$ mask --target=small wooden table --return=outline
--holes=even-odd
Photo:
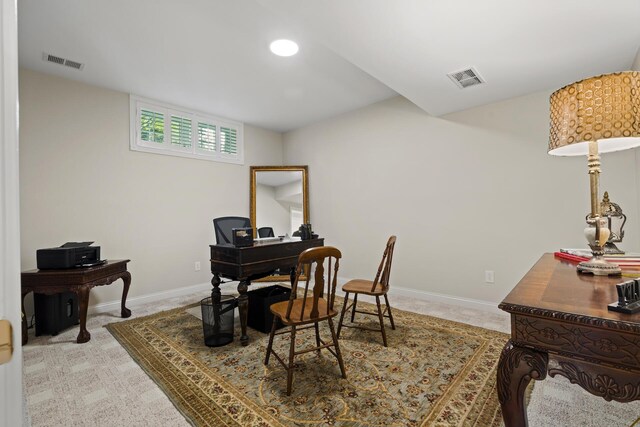
[[[608,304],[618,300],[615,285],[629,279],[618,277],[595,276],[577,273],[575,265],[554,258],[553,254],[545,254],[524,277],[498,307],[511,314],[511,338],[504,347],[499,362],[497,376],[497,388],[506,427],[528,426],[524,402],[524,392],[531,379],[544,380],[547,374],[564,376],[590,393],[610,401],[628,402],[640,399],[640,314],[627,315],[606,310]]]
[[[127,264],[130,260],[110,260],[103,264],[95,267],[52,270],[34,270],[21,272],[22,313],[24,314],[24,297],[31,292],[49,295],[65,292],[72,292],[77,293],[79,304],[80,328],[76,343],[84,343],[89,341],[91,336],[86,327],[89,293],[92,288],[96,286],[108,285],[121,278],[124,283],[121,304],[121,317],[126,318],[131,316],[131,311],[125,307],[126,299],[131,281],[131,276],[127,269]],[[23,333],[22,341],[23,345],[27,343],[29,337]]]

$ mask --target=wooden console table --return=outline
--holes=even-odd
[[[90,340],[91,336],[86,327],[89,293],[92,288],[96,286],[108,285],[119,279],[123,280],[124,284],[121,305],[121,317],[126,318],[131,316],[131,311],[125,307],[126,299],[131,280],[131,276],[127,269],[128,260],[111,260],[101,265],[92,267],[52,270],[29,270],[21,273],[22,312],[24,316],[24,298],[29,292],[40,293],[50,295],[65,292],[73,292],[77,294],[79,305],[80,328],[76,343],[84,343]],[[23,345],[27,343],[29,337],[23,333],[22,341]],[[23,322],[27,320],[23,316]]]
[[[498,307],[511,314],[511,339],[506,343],[500,358],[497,375],[497,388],[506,427],[528,426],[524,402],[524,392],[531,379],[544,380],[547,374],[564,376],[590,393],[610,401],[628,402],[640,399],[640,314],[629,315],[608,311],[607,304],[617,301],[615,285],[629,279],[578,274],[575,265],[554,258],[553,254],[545,254],[524,277]]]

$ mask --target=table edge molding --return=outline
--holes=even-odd
[[[571,313],[566,313],[555,310],[538,308],[502,302],[498,306],[499,309],[514,314],[521,314],[558,320],[601,328],[611,329],[629,332],[640,333],[640,323],[630,322],[619,320],[606,319]]]

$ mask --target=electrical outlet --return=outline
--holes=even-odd
[[[494,283],[494,271],[490,270],[486,270],[488,271],[485,271],[485,282],[488,283]]]
[[[201,263],[198,261],[196,261],[194,267],[195,271],[200,271],[201,269]]]

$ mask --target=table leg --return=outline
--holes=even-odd
[[[221,292],[219,288],[221,281],[220,277],[218,273],[213,273],[213,277],[211,281],[212,286],[213,286],[211,294],[211,300],[213,312],[213,334],[215,335],[219,334],[220,324],[220,310]]]
[[[80,329],[77,338],[77,343],[81,344],[89,341],[91,336],[86,327],[88,304],[90,288],[89,286],[84,285],[77,288],[76,292],[78,296],[79,304],[80,325]]]
[[[131,311],[125,306],[128,293],[131,281],[131,275],[128,271],[123,274],[122,279],[124,284],[123,289],[121,305],[121,318],[127,318],[131,316]]]
[[[239,293],[238,300],[239,315],[240,319],[241,327],[241,334],[240,341],[243,346],[247,346],[248,344],[247,326],[248,310],[248,299],[247,290],[250,283],[249,279],[241,280],[237,288]]]
[[[505,427],[527,427],[528,423],[524,402],[524,392],[531,380],[542,380],[547,376],[548,354],[515,345],[510,339],[504,346],[498,365],[497,380],[498,397],[501,407]]]
[[[26,316],[24,306],[24,299],[28,292],[26,293],[22,293],[21,303],[22,321],[22,344],[23,346],[27,344],[28,340],[28,332]]]
[[[293,286],[295,281],[296,275],[296,267],[294,266],[295,267],[291,267],[290,274],[290,281],[292,288]]]
[[[212,287],[213,285],[211,297],[212,297],[212,302],[217,302],[219,303],[221,295],[221,292],[219,288],[221,281],[220,277],[218,273],[213,273],[213,277],[211,281]]]

